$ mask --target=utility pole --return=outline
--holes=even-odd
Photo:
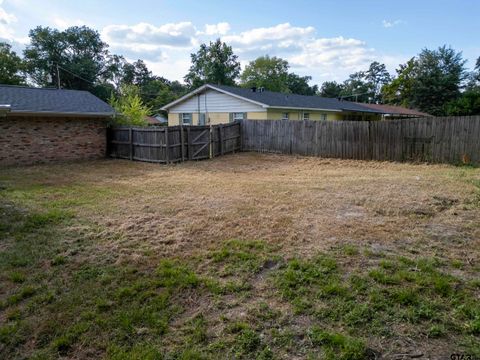
[[[59,89],[61,88],[60,81],[60,75],[58,63],[55,63],[56,67],[57,79],[57,88]]]

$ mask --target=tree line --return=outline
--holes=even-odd
[[[480,56],[471,72],[466,71],[466,61],[461,54],[446,45],[433,50],[425,49],[404,64],[400,64],[393,75],[388,72],[385,65],[378,62],[372,62],[367,69],[351,74],[344,82],[328,81],[318,86],[309,84],[313,78],[292,73],[288,61],[274,56],[261,56],[247,64],[242,71],[238,57],[230,46],[219,39],[208,44],[202,44],[196,53],[191,54],[191,66],[182,83],[154,75],[141,59],[131,63],[120,55],[110,53],[107,43],[103,42],[98,31],[84,26],[76,26],[63,30],[39,26],[29,31],[30,42],[23,51],[22,57],[16,54],[8,43],[0,43],[0,84],[30,84],[43,87],[59,86],[66,89],[86,90],[109,102],[118,110],[126,115],[123,120],[130,122],[142,122],[145,115],[157,113],[162,106],[176,99],[189,91],[206,83],[247,87],[262,87],[266,90],[305,95],[315,95],[355,101],[399,105],[420,110],[435,115],[465,115],[480,114]]]

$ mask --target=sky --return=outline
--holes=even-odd
[[[92,0],[73,1],[47,0],[39,1],[17,0],[0,0],[0,41],[10,42],[18,53],[28,45],[28,31],[39,25],[63,29],[71,26],[86,25],[99,31],[103,40],[110,45],[110,52],[123,55],[130,60],[143,59],[153,73],[171,80],[182,80],[190,65],[190,54],[198,49],[199,45],[220,38],[232,46],[243,67],[260,55],[278,56],[289,61],[292,70],[298,74],[312,76],[312,84],[320,84],[325,81],[342,81],[354,72],[367,69],[372,60],[384,63],[393,75],[397,66],[426,48],[433,49],[445,44],[463,53],[468,68],[472,68],[480,53],[480,0],[362,0],[289,0],[234,1],[200,0],[151,1],[145,0],[128,1]]]

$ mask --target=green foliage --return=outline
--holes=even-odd
[[[309,86],[308,82],[311,80],[311,76],[300,76],[294,73],[289,73],[289,65],[286,60],[276,57],[271,57],[267,55],[257,58],[249,63],[245,68],[240,77],[242,87],[250,88],[255,87],[259,88],[262,87],[270,91],[290,93],[305,95],[314,95],[318,90],[317,86]]]
[[[84,26],[76,26],[68,28],[62,31],[48,27],[39,26],[29,31],[30,43],[24,51],[24,55],[27,72],[34,82],[41,86],[47,86],[56,85],[58,78],[56,65],[60,65],[60,87],[68,89],[88,90],[92,91],[95,85],[102,77],[106,69],[108,53],[107,49],[108,45],[101,40],[99,32]],[[51,76],[52,82],[49,81],[47,74]]]
[[[204,84],[209,83],[223,85],[235,85],[235,81],[240,72],[240,64],[237,56],[233,52],[232,47],[224,43],[219,38],[214,42],[210,42],[209,45],[201,44],[199,51],[191,54],[191,60],[192,64],[187,74],[184,78],[185,82],[192,88],[196,88]]]
[[[367,102],[382,102],[381,90],[384,85],[390,82],[391,78],[387,70],[385,65],[377,62],[372,62],[366,71],[360,71],[352,74],[341,85],[334,81],[328,81],[322,84],[319,94],[321,96],[335,98],[340,97],[350,101]]]
[[[480,87],[474,90],[468,90],[462,93],[460,97],[447,103],[445,106],[445,113],[448,115],[457,116],[461,116],[476,115],[480,114]]]
[[[397,74],[390,83],[384,85],[382,89],[382,98],[385,103],[409,107],[413,96],[413,84],[415,80],[415,72],[416,62],[415,58],[411,58],[406,64],[400,64],[398,69],[396,70]]]
[[[19,85],[24,84],[25,80],[25,77],[23,73],[24,65],[22,60],[15,52],[11,50],[11,45],[4,42],[0,42],[0,84]]]
[[[138,88],[133,85],[122,85],[119,96],[112,95],[110,99],[110,105],[115,109],[116,113],[113,120],[115,124],[120,125],[143,126],[147,125],[145,118],[152,110],[144,104],[140,96]]]
[[[421,110],[434,115],[444,115],[444,107],[446,103],[459,97],[461,84],[465,77],[465,61],[460,52],[455,52],[453,49],[443,46],[435,50],[431,50],[425,49],[419,54],[416,62],[415,75],[415,79],[412,89],[412,105]]]
[[[461,95],[462,82],[466,79],[465,62],[461,53],[445,46],[442,46],[435,50],[423,49],[417,57],[411,59],[405,64],[400,66],[397,72],[398,76],[389,84],[383,87],[384,100],[389,103],[402,105],[418,109],[433,115],[456,114],[463,114],[463,111],[469,111],[470,107],[475,105],[475,99],[472,100],[471,96],[457,103]]]
[[[321,86],[319,92],[319,96],[330,98],[338,98],[342,95],[343,89],[343,85],[338,83],[335,81],[325,81]]]
[[[249,63],[245,68],[240,77],[242,87],[252,88],[253,87],[263,87],[268,90],[279,92],[289,92],[287,84],[289,66],[287,61],[279,58],[266,55],[257,58]]]

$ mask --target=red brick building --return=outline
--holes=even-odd
[[[113,109],[107,104],[87,91],[55,89],[45,89],[14,86],[0,85],[0,167],[7,166],[49,162],[100,158],[105,156],[106,150],[106,131],[107,121],[113,114]]]

